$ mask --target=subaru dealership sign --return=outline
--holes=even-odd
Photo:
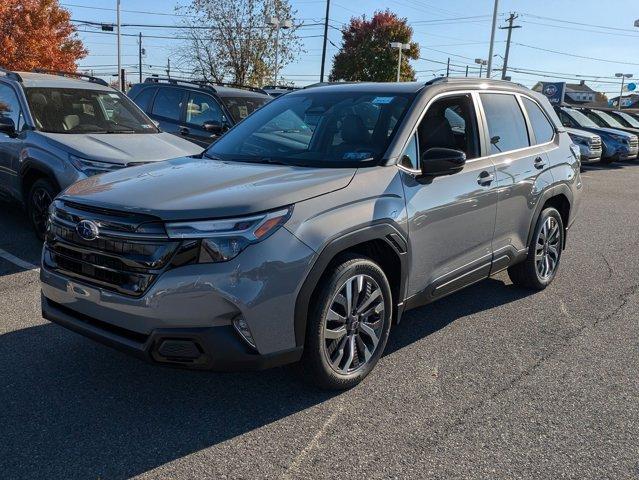
[[[550,103],[554,105],[561,105],[564,101],[566,86],[566,82],[541,82],[542,92],[549,100]]]

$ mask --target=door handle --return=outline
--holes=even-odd
[[[543,169],[547,164],[547,162],[543,159],[544,158],[538,157],[534,160],[534,164],[535,168],[539,169]]]
[[[494,174],[490,173],[487,171],[482,171],[477,180],[478,184],[485,186],[489,185],[493,182],[495,178]]]
[[[190,131],[187,127],[182,127],[184,126],[180,127],[179,128],[179,133],[182,135],[187,135],[191,132]]]

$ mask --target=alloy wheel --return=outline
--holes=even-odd
[[[555,218],[551,216],[546,219],[537,237],[535,256],[535,263],[538,275],[542,279],[548,279],[555,273],[559,260],[561,248],[561,237],[559,224]]]
[[[53,200],[50,193],[44,188],[35,188],[31,195],[31,203],[30,208],[32,221],[36,230],[39,234],[44,235],[47,225],[49,208]]]
[[[333,369],[343,375],[355,372],[363,368],[370,360],[376,351],[386,320],[384,294],[378,282],[369,275],[360,274],[349,278],[338,290],[334,296],[324,320],[323,339],[323,350],[326,359]]]

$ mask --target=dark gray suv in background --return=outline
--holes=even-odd
[[[214,369],[261,368],[302,360],[311,381],[329,388],[349,388],[365,378],[382,355],[393,323],[398,323],[405,310],[426,304],[506,269],[515,285],[542,290],[555,279],[570,226],[578,210],[582,188],[579,153],[544,97],[512,83],[479,79],[438,79],[427,83],[337,84],[291,92],[263,106],[213,144],[200,159],[178,159],[97,176],[73,185],[53,203],[41,269],[43,317],[91,338],[159,364]]]

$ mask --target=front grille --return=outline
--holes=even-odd
[[[600,137],[593,137],[595,138],[591,138],[589,142],[590,144],[590,148],[593,150],[600,150],[602,147],[602,145]]]
[[[169,240],[159,219],[146,215],[139,215],[95,208],[56,200],[52,209],[45,247],[44,262],[47,268],[73,278],[127,295],[141,296],[167,266],[176,252],[179,242]],[[86,240],[77,233],[75,227],[80,220],[91,220],[99,226],[100,235],[94,240]]]
[[[629,142],[629,149],[631,153],[637,153],[639,150],[639,140],[636,138],[638,137],[632,137]]]

